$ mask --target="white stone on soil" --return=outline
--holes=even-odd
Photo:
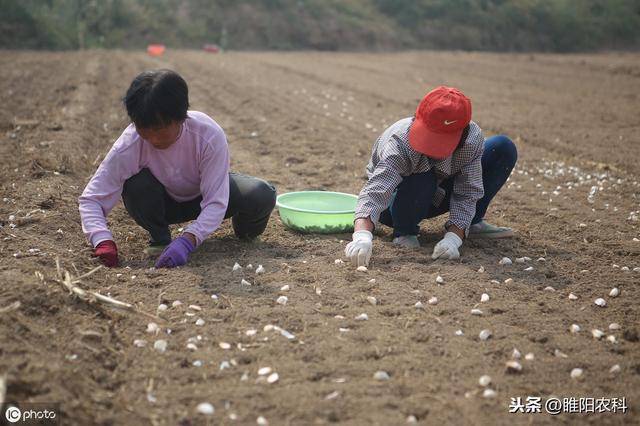
[[[614,287],[610,292],[609,295],[611,297],[616,297],[620,294],[620,290],[619,289]]]
[[[510,265],[512,264],[512,260],[511,259],[507,257],[503,257],[499,262],[500,265]]]
[[[488,302],[490,300],[490,296],[486,293],[483,293],[481,296],[480,301],[484,303],[484,302]]]
[[[288,301],[288,297],[286,296],[279,296],[276,300],[277,303],[282,305],[286,305]]]

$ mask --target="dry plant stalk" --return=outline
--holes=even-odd
[[[21,306],[21,302],[19,301],[15,301],[9,305],[0,309],[0,314],[3,314],[11,311],[16,310]],[[0,406],[2,404],[1,400],[0,402]]]
[[[97,302],[105,304],[116,308],[138,313],[156,320],[162,320],[161,318],[141,310],[129,303],[123,302],[118,300],[101,294],[97,292],[84,290],[77,285],[82,279],[87,277],[104,267],[99,266],[84,274],[78,277],[74,280],[69,272],[61,267],[59,258],[56,258],[56,266],[58,279],[53,280],[60,284],[72,294],[76,295],[79,299],[91,304]],[[36,276],[41,280],[44,278],[41,273],[36,272]]]
[[[0,376],[0,406],[2,406],[3,405],[5,401],[6,391],[6,376]]]

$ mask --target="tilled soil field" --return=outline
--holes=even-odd
[[[627,54],[573,55],[506,55],[451,52],[411,52],[394,54],[254,53],[207,54],[195,51],[169,51],[161,59],[125,51],[90,51],[70,53],[0,52],[0,285],[0,377],[5,379],[7,401],[59,403],[61,425],[162,425],[255,424],[264,420],[272,425],[343,424],[638,424],[640,403],[640,221],[640,55]],[[281,224],[276,211],[260,242],[249,244],[236,240],[228,222],[205,242],[184,268],[154,271],[142,252],[148,237],[118,205],[108,218],[121,253],[121,267],[86,274],[98,265],[80,229],[77,199],[94,170],[128,122],[120,100],[134,75],[148,68],[173,68],[189,82],[192,107],[217,119],[228,134],[233,170],[268,179],[280,192],[315,189],[358,193],[365,179],[365,166],[374,140],[387,124],[412,114],[422,95],[439,84],[458,86],[473,100],[475,118],[487,135],[508,134],[518,145],[520,159],[510,179],[491,207],[486,219],[517,230],[514,240],[464,243],[461,261],[431,261],[430,254],[442,231],[445,217],[423,222],[420,251],[406,251],[393,247],[389,228],[379,227],[371,266],[365,274],[338,262],[351,235],[314,236],[292,233]],[[626,398],[627,412],[578,413],[546,414],[544,403],[551,398]],[[61,285],[65,281],[133,305],[132,309],[120,309],[72,294]],[[511,398],[541,397],[542,413],[509,413]],[[197,412],[201,402],[215,406],[212,416]],[[521,372],[505,367],[520,352]],[[168,342],[165,353],[153,348],[158,339]],[[487,388],[478,383],[483,374],[492,377]],[[388,373],[388,381],[373,378],[379,370]],[[488,341],[478,337],[485,328],[492,332]],[[498,264],[504,256],[515,261],[510,265]],[[285,305],[275,302],[283,294],[289,298]],[[593,304],[603,297],[607,306]],[[231,272],[236,262],[244,269]]]

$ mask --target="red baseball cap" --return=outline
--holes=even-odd
[[[464,129],[469,125],[472,113],[471,101],[460,90],[450,87],[440,86],[427,94],[420,103],[416,111],[414,120],[409,131],[409,143],[414,150],[429,157],[436,159],[443,159],[449,157],[458,145]]]

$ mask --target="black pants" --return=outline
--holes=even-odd
[[[123,187],[122,198],[126,209],[131,217],[142,227],[150,233],[152,245],[163,245],[172,241],[168,225],[185,222],[196,219],[201,211],[200,202],[203,200],[201,196],[187,202],[178,202],[171,198],[164,187],[146,167],[137,174],[126,180]],[[251,239],[255,238],[264,232],[276,200],[276,189],[266,181],[254,177],[233,173],[229,173],[230,191],[229,201],[225,215],[225,219],[231,218],[234,231],[237,237],[244,239]]]

